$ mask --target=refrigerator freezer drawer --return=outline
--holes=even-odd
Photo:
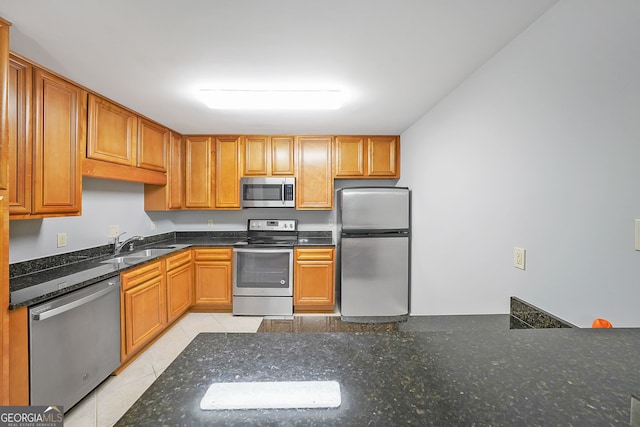
[[[408,314],[409,304],[409,237],[370,237],[368,238],[343,238],[341,242],[341,315],[345,317],[400,316]]]

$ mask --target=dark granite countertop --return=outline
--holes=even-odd
[[[568,425],[579,426],[629,425],[631,395],[640,391],[640,369],[636,368],[640,355],[640,329],[547,329],[467,332],[310,333],[199,334],[118,422],[116,426],[271,425],[328,425],[363,426],[431,425],[526,426]],[[336,380],[341,384],[342,405],[335,409],[303,409],[202,411],[199,404],[210,384],[217,382],[258,381],[307,381],[312,380]]]
[[[125,264],[106,264],[102,262],[113,257],[111,250],[107,246],[24,262],[9,267],[15,272],[10,279],[10,310],[25,306],[31,306],[118,275],[122,272],[170,254],[171,252]],[[242,231],[232,232],[178,232],[146,238],[142,245],[135,247],[135,251],[149,248],[175,246],[175,252],[188,247],[230,247],[240,240],[246,238],[246,232]],[[300,232],[305,239],[297,245],[327,246],[334,243],[326,232]],[[43,294],[34,287],[44,285],[49,287],[47,293]]]

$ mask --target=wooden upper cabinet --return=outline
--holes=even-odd
[[[244,148],[244,165],[243,176],[266,176],[269,174],[271,157],[269,155],[270,138],[267,136],[246,136],[243,146]]]
[[[245,136],[243,145],[244,149],[244,163],[243,176],[294,176],[294,136]]]
[[[215,172],[215,207],[226,209],[240,209],[240,186],[239,182],[240,176],[239,172],[240,168],[239,149],[241,137],[235,136],[215,136],[216,165]]]
[[[146,184],[164,185],[168,182],[166,176],[168,156],[169,130],[154,122],[138,116],[135,112],[94,94],[89,94],[88,105],[88,132],[86,148],[82,160],[82,174],[85,176],[145,183]]]
[[[136,166],[138,118],[136,114],[109,101],[89,93],[88,100],[88,132],[86,157],[91,159],[129,166]]]
[[[368,138],[368,175],[372,177],[400,178],[400,158],[399,137],[395,136],[373,136]]]
[[[332,136],[298,136],[296,142],[298,153],[296,191],[296,209],[333,209],[334,190],[332,166]]]
[[[365,155],[366,151],[366,141],[364,137],[356,136],[338,136],[335,140],[335,177],[363,177],[365,174],[367,156]]]
[[[146,169],[162,172],[166,172],[167,168],[167,147],[169,139],[169,130],[155,123],[143,118],[139,118],[138,123],[138,149],[137,166]]]
[[[185,192],[184,183],[185,157],[184,146],[181,135],[174,132],[170,132],[168,150],[168,162],[167,181],[166,185],[157,185],[145,184],[144,191],[145,201],[144,199],[144,210],[159,210],[180,209],[184,207],[184,196]]]
[[[335,142],[335,178],[399,178],[399,136],[337,136]]]
[[[35,109],[33,169],[32,214],[79,214],[81,209],[81,189],[80,148],[85,146],[86,137],[87,95],[84,90],[43,70],[36,68],[34,75]]]
[[[294,137],[290,136],[275,136],[271,138],[271,175],[277,176],[288,175],[293,176],[295,172],[294,165],[294,147],[295,149]]]
[[[28,215],[31,211],[32,149],[33,145],[32,134],[32,117],[31,113],[32,97],[32,78],[33,68],[29,63],[13,56],[10,56],[8,80],[8,103],[7,107],[8,123],[7,141],[9,154],[9,211],[11,215]]]
[[[185,170],[185,179],[184,186],[185,190],[184,199],[184,208],[209,209],[215,207],[212,198],[213,173],[212,160],[212,141],[210,136],[186,136],[184,140]]]

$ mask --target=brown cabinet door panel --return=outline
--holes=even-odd
[[[266,176],[269,172],[269,164],[270,156],[268,156],[269,144],[269,137],[265,136],[246,136],[244,143],[244,165],[243,176]]]
[[[190,136],[185,138],[185,208],[212,208],[212,152],[211,137],[203,136]]]
[[[294,137],[290,136],[275,136],[271,138],[271,174],[275,176],[286,175],[294,175],[295,172],[294,167]]]
[[[366,171],[365,142],[364,137],[348,136],[338,136],[335,141],[336,155],[336,164],[335,177],[363,177]]]
[[[172,270],[167,271],[167,314],[169,323],[176,319],[190,308],[193,303],[193,275],[192,264],[188,263]]]
[[[333,209],[333,191],[334,193],[332,166],[332,137],[328,136],[306,136],[297,138],[298,162],[296,189],[296,209]]]
[[[239,158],[239,151],[240,137],[216,137],[215,142],[216,159],[215,182],[216,208],[231,209],[240,209]]]
[[[303,249],[295,249],[294,288],[294,307],[296,311],[333,311],[335,303],[335,261],[334,263],[335,252],[335,248],[305,248]]]
[[[368,175],[374,177],[399,178],[399,144],[398,137],[392,136],[377,136],[368,138]]]
[[[163,282],[162,278],[156,278],[128,290],[124,292],[125,318],[125,351],[127,356],[145,344],[157,334],[162,331],[163,327],[166,322],[166,313],[164,307]]]
[[[69,83],[36,68],[35,77],[35,127],[32,212],[38,214],[58,213],[56,214],[79,214],[81,202],[81,175],[79,150],[84,144],[86,133],[86,107],[87,95],[83,90]]]
[[[194,301],[194,307],[197,309],[212,309],[220,311],[231,311],[232,307],[232,284],[233,270],[232,264],[233,248],[201,248],[193,250],[194,260],[194,286],[195,290]]]
[[[11,57],[8,78],[8,136],[7,140],[9,151],[9,206],[10,214],[29,214],[31,210],[32,146],[33,148],[31,107],[32,97],[32,66],[18,58]]]
[[[166,172],[167,166],[167,148],[169,137],[169,130],[155,123],[139,117],[138,124],[138,151],[137,166],[146,169],[162,172]]]
[[[136,166],[136,155],[138,118],[135,113],[92,94],[88,95],[88,132],[86,157],[92,159],[130,166]]]

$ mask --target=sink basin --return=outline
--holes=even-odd
[[[136,252],[130,253],[123,256],[126,257],[133,257],[137,258],[144,257],[151,257],[158,256],[174,251],[174,248],[151,248],[153,249],[148,249]]]
[[[125,256],[119,256],[121,257],[117,257],[111,258],[107,260],[102,261],[101,263],[120,264],[122,263],[127,264],[133,264],[144,261],[144,260],[149,258],[150,257],[145,257]]]
[[[122,263],[127,264],[132,264],[139,263],[147,259],[148,259],[166,254],[176,250],[176,248],[172,247],[158,247],[139,251],[127,253],[126,254],[111,258],[101,262],[104,263],[118,264]]]

